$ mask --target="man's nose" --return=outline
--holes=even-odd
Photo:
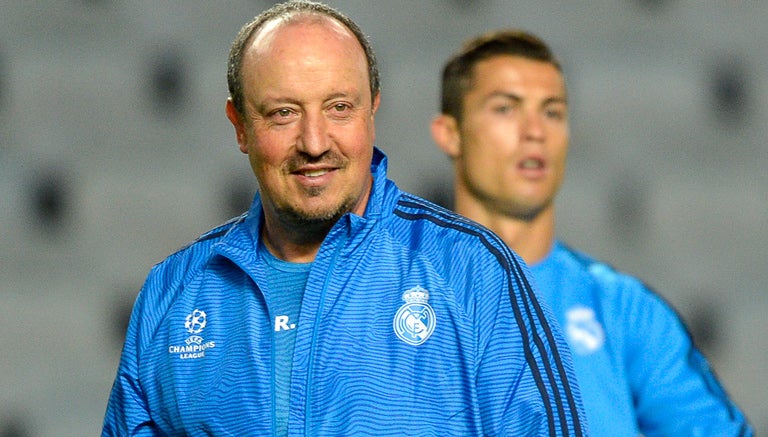
[[[542,114],[534,111],[532,112],[526,113],[523,127],[525,139],[539,140],[543,139],[545,134],[543,118]]]
[[[305,112],[301,121],[301,130],[297,144],[298,150],[311,156],[319,156],[326,152],[330,146],[330,142],[328,136],[328,121],[324,118],[322,113],[317,113],[308,111]]]

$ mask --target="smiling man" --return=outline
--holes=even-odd
[[[342,215],[348,212],[363,216],[372,184],[371,166],[374,138],[374,117],[380,101],[380,94],[369,87],[367,60],[357,40],[342,23],[320,16],[305,17],[302,25],[289,25],[300,18],[276,19],[266,24],[249,42],[242,58],[238,81],[242,84],[242,102],[229,99],[226,108],[227,115],[234,126],[241,151],[247,154],[260,187],[265,223],[262,233],[266,247],[281,259],[296,262],[311,261],[328,231]]]
[[[209,232],[154,267],[136,301],[104,423],[103,435],[374,436],[431,435],[584,435],[583,413],[566,343],[536,299],[520,259],[493,234],[459,216],[402,191],[386,175],[386,156],[376,147],[374,118],[380,102],[379,76],[374,53],[357,25],[335,10],[319,3],[292,1],[274,6],[243,27],[231,48],[228,75],[230,95],[225,107],[241,151],[247,154],[260,188],[249,212]]]

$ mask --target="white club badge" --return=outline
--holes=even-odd
[[[573,351],[577,354],[582,355],[588,355],[600,349],[605,344],[605,332],[602,325],[597,318],[594,310],[586,307],[577,306],[570,309],[566,312],[566,335]]]
[[[416,346],[423,344],[431,335],[434,331],[436,324],[436,318],[434,310],[428,303],[429,297],[429,291],[419,286],[417,286],[404,292],[402,298],[406,303],[401,306],[395,315],[393,321],[393,329],[398,338],[408,344]]]

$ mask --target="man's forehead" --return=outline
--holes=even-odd
[[[337,33],[341,36],[353,36],[351,31],[345,26],[337,20],[326,15],[314,12],[297,12],[287,16],[276,17],[263,24],[255,33],[248,44],[249,48],[249,52],[255,49],[267,48],[274,42],[289,33],[315,26],[316,29],[320,29]]]
[[[491,86],[495,83],[503,83],[507,85],[515,85],[520,87],[539,86],[565,91],[565,80],[560,70],[553,63],[517,56],[503,55],[486,59],[475,64],[469,79],[470,88],[474,88],[480,85]]]

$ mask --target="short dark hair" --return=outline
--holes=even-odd
[[[465,42],[459,51],[449,58],[443,68],[442,75],[441,106],[441,112],[461,121],[464,95],[471,88],[474,68],[479,62],[497,56],[506,55],[522,57],[527,59],[545,62],[553,65],[558,71],[562,71],[560,64],[546,43],[535,35],[520,30],[510,29],[490,31],[470,39]]]
[[[345,15],[329,6],[322,3],[304,0],[291,0],[278,4],[263,12],[241,28],[231,47],[228,61],[227,76],[229,94],[235,108],[240,114],[244,114],[244,94],[241,70],[244,56],[247,45],[254,35],[269,22],[277,19],[288,20],[298,16],[306,16],[315,14],[328,17],[339,22],[350,30],[354,34],[364,51],[367,60],[371,97],[375,98],[380,89],[380,78],[375,54],[369,41],[357,24]]]

